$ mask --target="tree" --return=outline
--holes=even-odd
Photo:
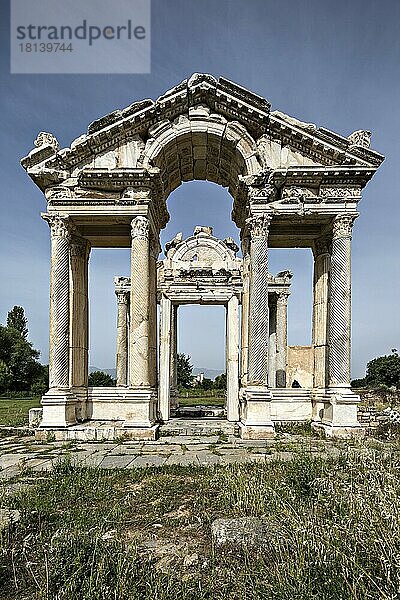
[[[23,307],[18,306],[14,306],[13,309],[8,312],[7,321],[7,327],[12,328],[16,330],[26,339],[28,334],[27,321],[24,311]]]
[[[380,385],[393,386],[400,388],[400,357],[396,350],[392,354],[379,357],[372,360],[367,364],[367,370],[365,379],[367,386],[376,386]]]
[[[88,379],[88,383],[89,387],[114,387],[116,383],[114,379],[108,374],[103,371],[95,371],[90,373]]]
[[[214,383],[214,388],[220,390],[226,390],[227,388],[227,378],[226,373],[222,373],[222,374],[216,377]]]
[[[2,393],[9,390],[10,385],[12,380],[12,376],[10,371],[8,367],[4,361],[0,359],[0,393]]]
[[[197,386],[199,388],[205,390],[210,390],[212,389],[214,385],[212,380],[208,378],[203,378],[202,382],[199,382]]]
[[[33,348],[32,344],[26,340],[22,333],[13,327],[8,327],[0,326],[0,360],[4,362],[10,374],[11,378],[8,389],[12,391],[18,391],[29,390],[41,371],[42,367],[38,361],[39,352]]]
[[[192,386],[193,372],[193,367],[190,363],[190,356],[182,353],[178,353],[177,358],[177,383],[178,387],[188,388]]]

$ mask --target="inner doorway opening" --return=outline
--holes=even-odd
[[[177,309],[178,314],[177,323],[177,352],[178,356],[177,369],[176,412],[182,416],[195,414],[200,417],[211,416],[226,417],[227,376],[226,353],[226,308],[222,306],[181,305]],[[191,379],[186,375],[192,366]]]

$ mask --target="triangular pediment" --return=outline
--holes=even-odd
[[[180,140],[186,152],[192,152],[198,135],[198,147],[208,149],[207,144],[220,153],[217,163],[229,171],[229,162],[235,157],[228,149],[238,147],[243,140],[236,171],[242,175],[253,174],[264,169],[283,169],[292,167],[333,166],[353,166],[368,167],[374,170],[381,164],[383,157],[369,148],[370,132],[358,131],[346,137],[310,123],[305,123],[276,110],[271,111],[269,101],[222,77],[217,80],[209,74],[194,74],[155,100],[141,100],[96,120],[88,126],[87,133],[74,140],[69,148],[60,149],[56,138],[51,134],[41,132],[35,142],[35,148],[21,162],[32,178],[42,189],[59,184],[70,178],[78,178],[82,172],[99,169],[114,170],[120,168],[166,169],[158,155],[170,152],[170,146]],[[180,174],[182,180],[208,178],[224,185],[231,185],[222,177],[208,177],[206,169],[196,168],[193,161],[186,178]],[[192,140],[192,149],[187,149],[187,139]]]

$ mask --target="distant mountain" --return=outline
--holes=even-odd
[[[193,374],[196,375],[203,373],[205,378],[214,380],[217,376],[226,371],[224,370],[209,369],[201,367],[193,367]],[[89,373],[97,371],[101,371],[110,375],[114,379],[116,379],[116,369],[114,368],[107,369],[94,366],[89,366]]]
[[[193,375],[197,375],[201,373],[203,373],[205,378],[207,378],[213,380],[219,375],[220,375],[225,372],[225,370],[207,369],[208,368],[198,367],[193,367]]]

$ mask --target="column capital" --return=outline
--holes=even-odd
[[[272,214],[261,214],[263,215],[252,216],[245,220],[248,226],[251,238],[252,239],[259,237],[267,237],[272,219]]]
[[[320,237],[313,240],[312,248],[314,256],[321,256],[325,254],[330,254],[331,245],[332,241],[332,236],[326,235]]]
[[[128,304],[129,292],[128,290],[115,290],[115,292],[117,299],[117,303],[120,304]]]
[[[61,237],[65,238],[69,240],[75,231],[75,227],[68,216],[54,215],[50,215],[46,213],[42,213],[42,217],[48,224],[50,228],[52,237]]]
[[[80,237],[73,234],[70,238],[70,255],[74,257],[84,258],[88,258],[91,249],[91,245],[89,241],[85,238]]]
[[[353,215],[346,214],[342,215],[338,215],[334,218],[332,226],[333,238],[334,239],[342,238],[347,237],[352,237],[352,230],[353,224],[358,215],[359,214]]]
[[[290,292],[281,292],[277,294],[277,304],[283,306],[287,306],[288,302],[288,297],[289,299]]]
[[[131,220],[131,235],[132,239],[139,238],[149,240],[149,233],[150,229],[149,222],[148,218],[143,216],[137,216]]]

